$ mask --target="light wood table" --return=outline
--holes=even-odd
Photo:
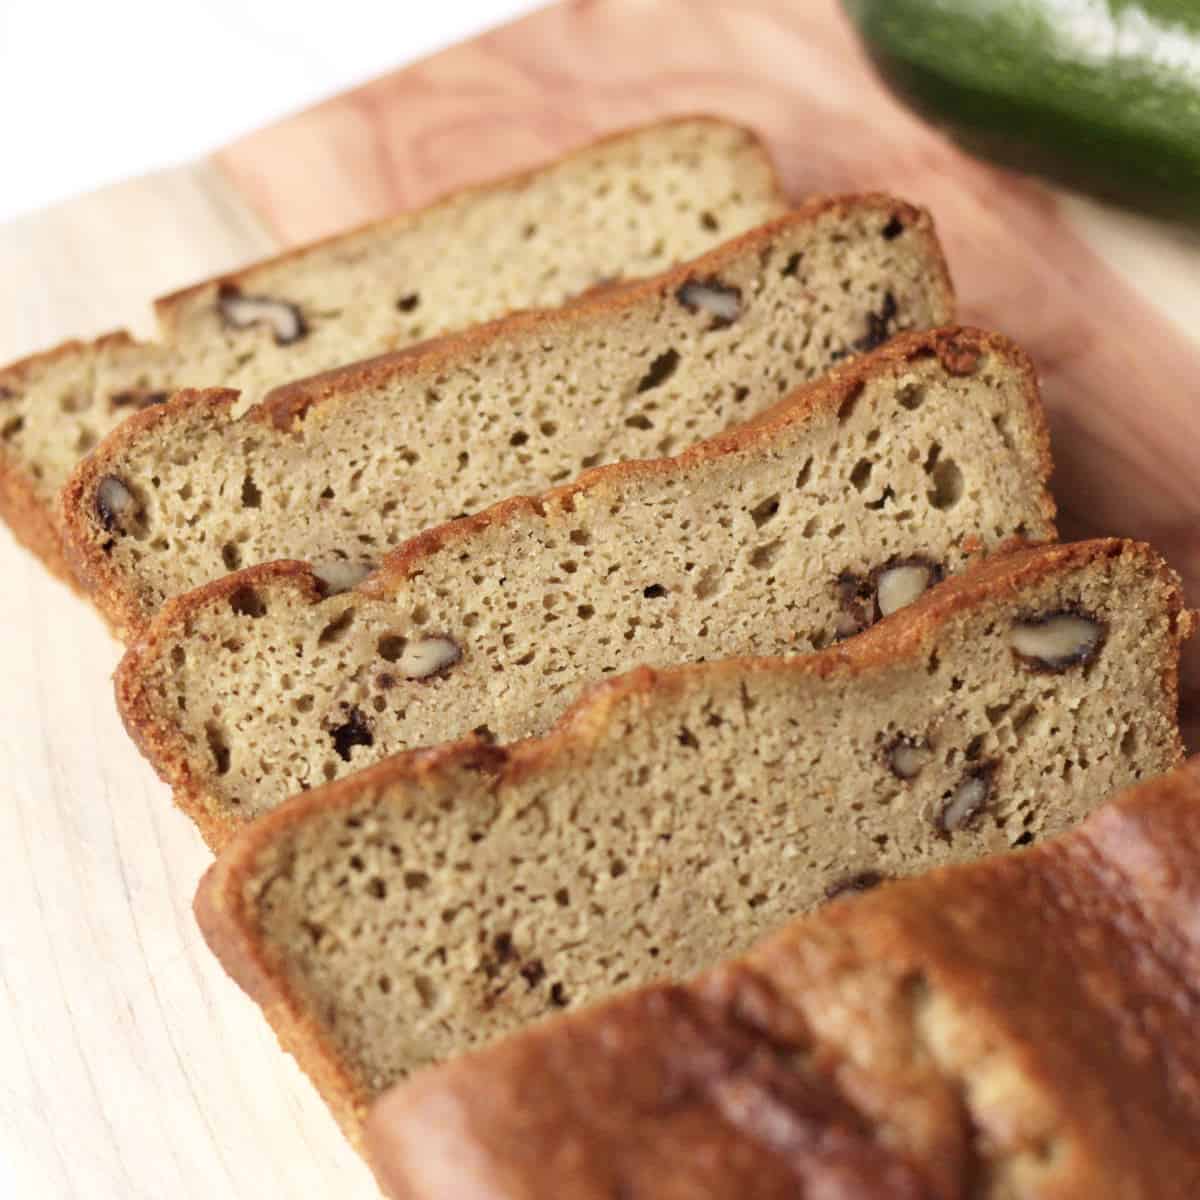
[[[890,102],[868,72],[830,0],[578,0],[540,13],[244,139],[209,160],[117,186],[0,230],[0,362],[57,341],[127,323],[149,334],[147,298],[279,248],[428,199],[449,188],[544,159],[599,132],[673,112],[708,110],[750,122],[771,140],[793,192],[887,188],[930,205],[946,243],[967,319],[998,327],[1024,343],[1040,366],[1052,415],[1064,533],[1126,533],[1155,540],[1185,575],[1194,605],[1200,597],[1200,239],[975,165]],[[109,674],[120,653],[96,617],[0,532],[0,626],[6,639],[0,683],[0,765],[8,790],[0,814],[0,1148],[30,1197],[138,1200],[376,1195],[372,1183],[291,1061],[278,1051],[257,1012],[208,957],[189,914],[193,888],[208,859],[202,843],[125,737],[112,705]]]

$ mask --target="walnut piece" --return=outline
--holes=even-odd
[[[686,281],[676,292],[676,300],[690,311],[704,311],[714,318],[710,329],[724,328],[736,321],[741,314],[741,290],[714,277]]]
[[[968,828],[985,808],[991,795],[995,764],[988,763],[971,769],[947,798],[935,821],[938,831],[949,834]]]
[[[307,324],[298,306],[290,302],[270,297],[244,295],[233,285],[222,285],[218,294],[217,306],[225,323],[239,330],[257,324],[268,324],[271,328],[277,345],[287,345],[302,339],[308,332]]]
[[[872,623],[874,618],[874,589],[870,580],[850,571],[843,571],[834,582],[840,608],[835,624],[835,634],[838,639],[844,639],[860,632]]]
[[[933,753],[927,741],[914,739],[901,734],[889,746],[886,753],[886,760],[892,772],[899,778],[907,781],[914,779],[933,758]]]
[[[346,712],[346,719],[329,731],[336,752],[343,761],[350,762],[353,748],[360,745],[369,747],[373,745],[374,739],[369,720],[359,708],[342,705]]]
[[[447,670],[462,659],[462,650],[454,640],[445,635],[423,637],[407,644],[397,662],[397,668],[404,677],[411,680],[421,680],[431,678]]]
[[[118,476],[109,474],[102,477],[97,486],[95,494],[95,511],[104,529],[109,532],[127,533],[128,523],[137,515],[138,507],[136,499],[125,483]]]
[[[881,617],[886,617],[919,598],[934,581],[934,569],[932,564],[918,560],[909,560],[880,570],[876,584],[876,594],[877,606]]]
[[[847,894],[862,893],[877,887],[886,880],[886,876],[876,870],[869,870],[833,881],[825,889],[825,900],[832,900]]]
[[[1102,648],[1107,630],[1104,623],[1079,611],[1061,610],[1014,623],[1010,635],[1010,643],[1014,652],[1023,664],[1032,670],[1058,673],[1076,665],[1084,665],[1094,660]]]
[[[371,573],[372,567],[366,564],[340,560],[331,560],[320,563],[313,563],[312,572],[322,585],[325,596],[331,596],[350,590],[356,586]]]
[[[941,581],[945,571],[940,564],[922,555],[903,558],[893,558],[875,568],[865,577],[852,571],[843,571],[834,582],[840,610],[835,623],[835,636],[840,640],[862,631],[879,619],[887,616],[917,599],[923,592]]]

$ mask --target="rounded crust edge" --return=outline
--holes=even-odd
[[[113,674],[116,705],[126,732],[163,781],[172,788],[175,804],[195,822],[209,847],[217,854],[241,826],[214,813],[205,802],[205,793],[193,777],[187,745],[178,727],[157,718],[148,690],[149,678],[144,665],[148,660],[158,660],[172,642],[177,622],[185,627],[192,613],[213,598],[227,598],[240,588],[270,583],[291,587],[310,603],[320,598],[319,582],[305,564],[288,559],[252,567],[170,600],[155,619],[126,650]]]
[[[246,878],[255,865],[249,860],[228,861],[219,857],[203,875],[193,901],[192,910],[203,938],[230,977],[261,1008],[282,1049],[294,1057],[330,1109],[344,1135],[361,1154],[363,1127],[372,1097],[354,1076],[329,1042],[320,1023],[314,1019],[289,986],[284,975],[271,960],[264,941],[251,935],[252,925],[247,916],[244,894]]]
[[[154,433],[160,425],[198,414],[220,417],[231,412],[241,394],[234,389],[183,389],[164,403],[130,415],[76,465],[58,497],[57,528],[65,559],[80,590],[89,598],[121,640],[129,643],[143,632],[149,620],[145,604],[125,586],[125,575],[116,570],[103,548],[89,501],[100,479],[116,466],[129,446]]]

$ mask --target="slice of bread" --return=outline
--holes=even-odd
[[[821,198],[666,275],[602,292],[560,310],[525,314],[283,389],[239,419],[233,392],[192,393],[134,417],[85,460],[63,493],[64,522],[79,569],[101,608],[125,636],[136,633],[164,600],[243,566],[284,558],[358,566],[376,564],[389,548],[431,526],[525,490],[546,488],[598,463],[669,454],[763,410],[849,353],[872,347],[899,330],[935,326],[948,318],[953,300],[929,216],[888,197]]]
[[[1129,791],[1096,812],[1077,830],[1028,852],[946,869],[828,907],[764,942],[747,955],[681,987],[663,984],[542,1025],[412,1081],[381,1099],[367,1124],[368,1155],[386,1194],[406,1200],[550,1200],[645,1196],[716,1200],[780,1200],[784,1197],[948,1197],[1190,1200],[1200,1194],[1200,926],[1200,759],[1189,767]]]
[[[671,460],[613,465],[536,499],[517,499],[421,536],[389,557],[378,573],[351,590],[327,595],[341,579],[293,561],[249,569],[170,602],[118,670],[116,690],[127,727],[215,847],[238,826],[291,795],[397,752],[479,732],[506,742],[547,728],[587,682],[645,663],[658,665],[738,654],[805,652],[858,630],[946,573],[1014,538],[1051,539],[1047,441],[1032,368],[1015,345],[971,329],[905,336],[794,397],[752,428],[725,435]]]
[[[546,737],[503,749],[473,741],[396,758],[285,804],[242,831],[208,872],[197,898],[196,913],[211,945],[312,1076],[352,1137],[370,1099],[414,1068],[484,1042],[548,1013],[654,977],[685,975],[745,947],[759,934],[838,891],[1027,843],[1075,824],[1107,793],[1178,764],[1177,673],[1180,644],[1191,626],[1176,577],[1148,547],[1119,541],[1097,541],[1004,554],[945,582],[903,610],[836,648],[793,659],[727,660],[655,672],[646,667],[598,687]]]
[[[226,385],[254,399],[281,383],[533,305],[554,305],[602,282],[657,273],[785,211],[785,199],[765,148],[751,132],[721,119],[694,117],[666,121],[609,137],[542,168],[454,194],[431,206],[334,237],[161,299],[155,305],[162,341],[140,344],[121,332],[89,343],[71,342],[0,371],[0,513],[20,539],[60,573],[64,571],[56,523],[55,497],[80,458],[127,416],[183,387]]]

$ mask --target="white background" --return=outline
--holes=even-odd
[[[195,158],[250,130],[352,85],[542,6],[534,0],[0,0],[0,222],[102,185]]]

